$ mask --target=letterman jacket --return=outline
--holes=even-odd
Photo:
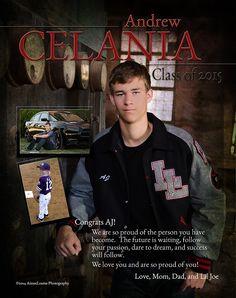
[[[211,261],[218,258],[224,226],[225,214],[225,197],[223,192],[215,186],[214,175],[212,168],[199,144],[184,130],[170,125],[166,125],[152,114],[148,112],[148,119],[153,125],[153,132],[152,145],[148,148],[143,157],[144,178],[147,184],[151,204],[157,224],[157,230],[170,231],[194,231],[194,250],[186,254],[186,260],[198,264],[198,272],[207,272],[210,267]],[[90,219],[95,213],[101,221],[105,221],[112,218],[116,218],[116,228],[125,229],[129,228],[128,206],[129,202],[129,187],[124,163],[122,155],[122,146],[119,123],[118,121],[111,129],[106,129],[92,145],[90,155],[86,158],[81,158],[72,181],[69,199],[72,215],[81,221]]]

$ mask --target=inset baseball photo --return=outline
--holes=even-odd
[[[77,154],[84,155],[88,154],[92,138],[91,119],[91,110],[88,108],[58,108],[58,107],[50,109],[46,108],[40,108],[18,107],[18,148],[19,155],[66,155]]]
[[[19,169],[22,181],[24,193],[30,221],[31,225],[34,225],[42,223],[47,223],[69,217],[69,212],[64,189],[61,174],[59,162],[57,158],[51,158],[47,159],[41,160],[19,164]]]

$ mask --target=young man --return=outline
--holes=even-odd
[[[45,127],[45,131],[38,134],[33,135],[33,139],[27,148],[27,150],[32,150],[35,148],[38,152],[43,146],[43,148],[48,150],[52,149],[56,149],[56,145],[55,132],[51,129],[51,125],[50,122],[46,122]]]
[[[169,235],[175,231],[179,240],[184,241],[180,234],[191,235],[188,243],[184,242],[184,250],[174,251],[174,245],[170,244],[171,250],[154,250],[155,243],[151,244],[151,252],[144,250],[125,253],[122,262],[133,263],[137,261],[150,264],[169,264],[166,269],[160,270],[160,274],[166,273],[170,277],[173,272],[185,278],[158,278],[157,269],[143,268],[122,268],[114,271],[111,297],[123,298],[128,297],[193,297],[195,288],[203,288],[211,262],[218,258],[224,223],[224,193],[215,187],[211,168],[204,153],[198,143],[185,131],[169,125],[165,125],[152,114],[147,113],[147,104],[152,100],[152,93],[149,75],[145,67],[133,61],[127,61],[114,68],[111,74],[109,83],[111,102],[115,105],[119,118],[112,128],[107,130],[93,143],[90,156],[85,159],[81,159],[72,182],[70,198],[70,204],[73,216],[81,221],[87,220],[92,217],[95,211],[100,220],[115,219],[116,224],[115,229],[125,231],[147,229]],[[74,231],[75,225],[71,224],[59,228],[55,246],[57,253],[65,257],[79,254],[82,247]],[[181,267],[181,264],[188,264],[189,268]],[[174,237],[159,237],[167,240]]]
[[[48,163],[44,162],[38,166],[36,167],[40,169],[40,176],[36,189],[38,191],[39,201],[39,213],[36,218],[39,222],[43,222],[45,217],[48,217],[48,206],[50,202],[51,198],[52,184],[52,180],[50,176],[50,166]]]

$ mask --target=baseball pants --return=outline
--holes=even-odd
[[[39,201],[39,216],[38,214],[39,219],[43,219],[45,215],[48,215],[48,206],[50,202],[51,198],[51,193],[49,193],[45,195],[44,194],[40,194]]]

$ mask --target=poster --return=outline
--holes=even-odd
[[[195,297],[235,297],[235,184],[235,67],[235,13],[234,4],[213,5],[211,1],[181,4],[170,2],[145,1],[139,4],[132,1],[122,1],[116,4],[105,1],[46,1],[42,3],[20,1],[3,1],[1,12],[0,80],[1,108],[1,148],[2,216],[2,234],[3,244],[1,248],[2,264],[4,271],[3,283],[11,297],[76,297],[79,291],[81,297],[109,297],[113,267],[101,262],[102,251],[98,248],[94,254],[98,241],[91,239],[91,226],[79,235],[83,249],[78,257],[65,258],[57,256],[54,247],[57,222],[69,218],[70,212],[67,202],[71,181],[80,157],[88,155],[92,139],[100,131],[112,125],[118,117],[109,101],[106,77],[120,60],[129,57],[146,66],[150,74],[154,100],[148,105],[148,110],[165,122],[184,129],[193,136],[202,147],[196,147],[204,162],[206,153],[219,177],[213,175],[212,182],[223,187],[226,197],[226,216],[223,239],[218,260],[213,262],[212,273],[204,288],[197,291]],[[37,220],[35,186],[38,182],[36,175],[37,165],[51,162],[58,175],[53,186],[52,199],[58,193],[62,194],[59,204],[64,212],[55,213],[41,222]],[[29,134],[43,134],[47,120],[51,124],[55,139],[53,149],[35,146],[28,151],[33,136]],[[76,60],[60,61],[66,71],[61,73],[54,63],[53,57],[73,57],[76,46],[81,58],[93,57],[90,60],[83,60],[79,66],[84,71],[82,76],[67,70],[75,69]],[[60,122],[76,122],[65,131],[48,118],[54,112],[77,116],[77,120]],[[73,134],[77,123],[84,142],[80,148],[74,142],[78,138]],[[49,60],[30,61],[24,54],[40,56],[44,54]],[[33,183],[28,185],[21,170],[25,164],[31,171],[27,176]],[[92,76],[95,61],[99,69],[89,81],[86,74],[88,70]],[[20,43],[24,34],[33,30],[40,32],[35,35],[29,35]],[[44,112],[48,115],[43,115],[32,125],[34,115]],[[119,252],[111,251],[109,256],[118,257]],[[111,178],[105,172],[104,184]],[[112,217],[107,226],[116,225]],[[94,219],[94,226],[102,223]]]

